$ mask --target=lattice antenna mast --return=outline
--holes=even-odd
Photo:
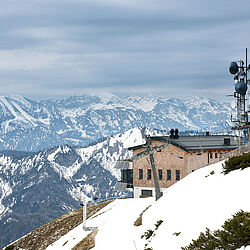
[[[249,69],[250,71],[250,65],[247,64],[247,47],[246,49],[246,53],[245,64],[242,60],[235,62],[231,62],[231,64],[229,68],[230,73],[234,75],[235,87],[235,91],[233,96],[235,97],[236,101],[236,109],[237,113],[236,115],[236,119],[231,118],[231,121],[235,123],[235,127],[231,128],[238,131],[243,130],[246,139],[246,143],[248,140],[248,136],[249,132],[250,124],[248,121],[248,113],[246,110],[246,95],[248,87],[249,81],[247,75]]]

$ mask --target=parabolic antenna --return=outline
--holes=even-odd
[[[236,62],[234,61],[235,62],[231,62],[229,69],[229,72],[232,74],[236,74],[238,72],[239,68]]]
[[[242,80],[238,82],[235,84],[235,90],[238,94],[245,95],[246,95],[247,89],[247,84],[243,81]]]

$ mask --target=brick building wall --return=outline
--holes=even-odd
[[[186,165],[186,174],[188,174],[198,169],[208,165],[211,164],[215,163],[222,160],[224,157],[229,151],[230,150],[212,150],[210,151],[204,151],[188,152],[187,156]]]
[[[166,188],[170,186],[176,182],[176,170],[180,170],[180,179],[187,175],[185,165],[187,153],[183,150],[175,146],[171,145],[169,147],[161,150],[161,152],[154,152],[154,158],[156,167],[157,175],[160,168],[162,171],[162,180],[159,180],[159,184],[161,188]],[[151,179],[148,180],[148,169],[152,169],[151,167],[149,155],[138,160],[133,162],[133,185],[143,187],[154,187],[153,177],[153,173],[151,173]],[[152,146],[161,145],[165,143],[157,141],[152,141]],[[134,149],[134,155],[144,150],[144,148]],[[143,179],[139,179],[139,169],[143,169]],[[171,170],[171,180],[167,180],[167,170]]]
[[[158,179],[160,187],[163,189],[167,188],[177,182],[176,175],[178,170],[180,174],[180,179],[184,178],[188,174],[198,169],[210,164],[215,163],[223,159],[225,154],[229,151],[226,150],[222,151],[223,150],[197,151],[195,152],[191,151],[187,152],[179,147],[172,145],[168,147],[161,150],[161,152],[155,152],[154,157],[156,168],[158,178],[158,169],[162,170],[162,180]],[[154,188],[153,174],[150,162],[150,157],[148,155],[138,160],[133,162],[133,184],[136,191],[136,187],[144,188]],[[133,156],[145,150],[142,146],[142,148],[133,149]],[[152,146],[159,146],[164,144],[164,142],[152,140]],[[168,170],[171,170],[171,180],[168,180]],[[139,171],[143,171],[143,177],[141,180],[139,175]],[[148,179],[148,170],[151,170],[151,179]],[[141,188],[140,190],[135,192],[140,192]]]

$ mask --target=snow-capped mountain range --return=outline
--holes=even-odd
[[[43,224],[69,211],[80,208],[80,187],[90,201],[95,197],[102,199],[114,196],[121,195],[115,188],[116,183],[120,176],[120,171],[115,168],[116,161],[121,157],[127,157],[128,152],[127,147],[140,144],[144,142],[141,129],[136,128],[123,133],[109,137],[105,140],[88,147],[58,146],[53,148],[40,151],[36,153],[30,152],[4,151],[0,153],[0,248],[34,229]],[[131,195],[128,191],[122,195]]]
[[[120,195],[114,188],[120,173],[114,168],[117,158],[128,155],[127,147],[143,143],[144,127],[148,127],[154,135],[168,131],[172,128],[177,128],[182,131],[187,130],[211,131],[215,132],[229,130],[231,125],[229,121],[232,110],[229,104],[205,98],[198,97],[182,100],[151,97],[131,97],[123,98],[112,95],[99,97],[85,95],[59,100],[32,101],[20,96],[0,96],[0,150],[4,150],[0,154],[0,248],[35,228],[73,209],[79,208],[79,187],[81,187],[90,200],[96,197],[103,198],[111,196]]]
[[[182,131],[187,130],[192,130],[221,132],[230,130],[230,115],[232,111],[230,104],[202,97],[195,97],[182,100],[173,98],[169,99],[156,97],[140,97],[136,96],[120,97],[111,94],[103,96],[86,95],[80,96],[73,96],[65,99],[57,100],[53,100],[33,101],[21,96],[0,96],[0,150],[9,150],[36,151],[54,146],[67,144],[72,145],[85,146],[98,140],[114,134],[120,133],[136,127],[148,127],[152,129],[168,130],[172,128],[177,128]]]

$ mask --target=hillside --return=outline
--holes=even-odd
[[[77,226],[82,223],[82,209],[78,209],[73,211],[54,220],[46,224],[39,227],[15,242],[9,246],[12,250],[19,249],[34,250],[34,249],[38,250],[42,250],[44,249],[64,235]],[[89,205],[87,209],[87,219],[91,216],[96,213],[111,202],[113,201],[111,200],[98,204]]]
[[[115,168],[115,164],[119,157],[125,157],[128,153],[127,147],[131,145],[140,144],[142,141],[142,131],[137,128],[115,135],[93,145],[88,147],[59,146],[34,153],[20,152],[10,151],[0,152],[0,248],[43,224],[48,222],[68,212],[79,208],[80,186],[90,200],[96,197],[99,199],[104,199],[111,196],[120,196],[121,194],[115,190],[115,186],[120,176],[120,171]],[[130,195],[129,191],[122,195]]]
[[[212,230],[219,229],[226,219],[228,219],[239,210],[250,211],[250,203],[249,196],[250,184],[249,180],[250,176],[250,168],[231,172],[227,175],[222,174],[222,161],[196,171],[186,177],[176,184],[170,187],[156,203],[152,198],[121,200],[117,200],[108,205],[87,221],[87,226],[95,226],[99,228],[95,240],[95,250],[104,249],[115,250],[144,249],[146,243],[148,249],[159,250],[164,249],[176,250],[191,243],[192,239],[196,239],[201,232],[205,232],[206,226]],[[85,237],[89,233],[82,230],[81,224],[46,249],[70,249]],[[148,206],[149,208],[142,214],[142,226],[134,226],[134,223],[139,216]],[[146,240],[145,237],[141,238],[149,229],[154,230],[154,236]],[[159,225],[157,231],[155,224],[160,220],[164,221]]]
[[[71,146],[79,146],[84,147],[96,141],[115,134],[121,133],[136,127],[145,127],[168,131],[172,128],[177,128],[181,131],[192,130],[219,132],[230,131],[231,124],[230,120],[230,116],[232,109],[229,103],[222,102],[202,97],[196,97],[183,99],[152,97],[153,96],[141,97],[136,96],[120,97],[114,95],[100,96],[82,95],[84,96],[75,96],[59,100],[53,100],[33,101],[21,96],[13,96],[0,96],[0,150],[38,151],[55,146],[67,144]]]

